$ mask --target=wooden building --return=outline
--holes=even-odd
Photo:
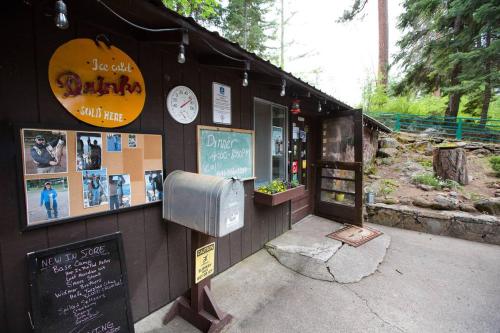
[[[256,180],[245,180],[245,227],[217,241],[216,271],[221,272],[262,248],[265,243],[289,229],[292,224],[311,213],[357,224],[361,224],[362,114],[343,103],[200,26],[194,22],[164,8],[160,0],[141,1],[137,0],[67,1],[69,26],[65,31],[54,25],[54,1],[7,1],[2,6],[2,29],[0,122],[3,147],[0,176],[4,185],[1,203],[2,221],[0,225],[0,332],[22,333],[30,331],[30,301],[27,276],[26,253],[120,231],[123,237],[133,319],[137,321],[183,294],[190,287],[190,234],[186,228],[163,220],[160,203],[103,213],[27,230],[22,230],[24,203],[20,199],[23,195],[22,181],[23,171],[17,162],[21,153],[17,144],[19,124],[90,132],[102,129],[83,123],[69,113],[53,95],[48,78],[49,61],[57,48],[68,41],[78,38],[97,39],[118,47],[134,60],[141,70],[146,88],[145,104],[139,117],[118,131],[137,133],[157,133],[163,136],[163,176],[176,169],[197,172],[197,125],[203,125],[255,130]],[[257,182],[278,176],[290,180],[293,174],[306,188],[303,195],[280,205],[269,207],[254,203],[253,194]],[[198,116],[190,124],[182,124],[172,119],[165,107],[166,97],[172,88],[180,85],[187,86],[196,94],[200,105]],[[231,125],[213,124],[212,91],[214,81],[231,88]],[[273,164],[269,149],[269,137],[258,124],[272,125],[273,117],[279,118],[285,128],[281,160]],[[349,160],[334,159],[336,149],[351,151]],[[179,46],[184,42],[186,63],[178,63]],[[346,133],[331,133],[330,123],[341,124]],[[295,99],[300,99],[300,113],[293,115],[290,111]],[[152,29],[177,28],[172,31],[146,31],[123,21]],[[335,193],[345,194],[345,199],[333,200]],[[246,72],[249,86],[241,85]],[[285,95],[280,96],[285,81]]]

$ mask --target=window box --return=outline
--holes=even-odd
[[[273,194],[268,194],[260,192],[256,190],[254,192],[254,202],[260,204],[268,206],[275,206],[291,200],[296,198],[304,194],[305,190],[305,185],[300,185],[296,187],[286,190],[286,191]]]

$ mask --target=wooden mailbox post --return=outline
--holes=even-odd
[[[191,264],[192,278],[193,283],[186,296],[182,296],[178,297],[163,319],[163,323],[166,324],[178,315],[204,332],[219,332],[223,327],[229,323],[232,318],[230,314],[224,312],[218,307],[210,290],[211,282],[211,274],[197,283],[197,251],[202,248],[215,242],[215,238],[211,236],[201,233],[195,230],[191,230],[191,250],[192,260]],[[210,251],[215,252],[215,246]]]

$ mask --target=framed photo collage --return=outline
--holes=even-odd
[[[78,217],[122,209],[161,201],[163,196],[163,177],[162,136],[158,134],[143,134],[82,131],[51,129],[21,128],[20,135],[26,220],[25,227],[28,228]]]

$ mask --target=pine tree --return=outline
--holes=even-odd
[[[228,5],[224,8],[223,15],[222,31],[225,37],[239,44],[248,51],[253,52],[260,56],[268,58],[270,54],[266,44],[267,41],[274,39],[276,27],[277,23],[273,20],[266,20],[266,16],[273,7],[274,0],[229,0]]]
[[[396,90],[401,93],[410,90],[429,92],[439,89],[450,98],[444,115],[451,117],[457,117],[461,98],[465,93],[476,97],[478,88],[483,90],[483,114],[486,116],[491,97],[491,90],[498,86],[498,63],[499,7],[498,0],[404,0],[403,5],[404,11],[400,18],[399,28],[407,32],[398,43],[401,49],[400,53],[396,58],[402,65],[405,75]]]
[[[216,25],[220,24],[219,16],[220,18],[221,0],[162,0],[163,4],[168,8],[172,10],[177,12],[183,16],[192,17],[197,21],[201,23],[208,24]]]
[[[274,51],[266,46],[266,42],[274,39],[277,23],[273,20],[266,19],[267,14],[273,9],[274,0],[230,0],[226,2],[219,0],[162,0],[165,6],[170,9],[175,11],[184,16],[189,16],[195,19],[199,23],[212,30],[218,30],[226,38],[241,45],[245,49],[267,59],[272,59],[276,61]]]

